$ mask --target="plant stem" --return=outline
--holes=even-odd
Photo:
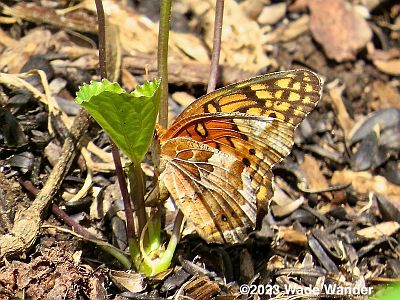
[[[115,164],[116,172],[123,200],[126,219],[127,236],[128,240],[129,248],[132,260],[133,262],[138,252],[134,253],[132,247],[138,249],[137,244],[135,237],[135,232],[133,216],[133,212],[130,199],[130,195],[129,195],[123,170],[120,158],[120,155],[116,145],[111,141],[113,159]],[[136,243],[136,248],[135,246]]]
[[[167,252],[170,249],[175,248],[180,239],[182,222],[183,222],[184,216],[182,212],[183,211],[178,210],[178,212],[175,218],[175,224],[174,222],[173,232],[169,243],[167,248]]]
[[[166,128],[168,125],[168,45],[170,24],[171,6],[171,0],[161,0],[160,13],[159,33],[158,42],[158,75],[161,79],[161,87],[160,85],[161,93],[160,107],[159,118],[159,122],[162,127]]]
[[[103,78],[107,78],[106,59],[106,52],[105,25],[105,19],[103,6],[101,0],[95,0],[96,7],[98,20],[98,27],[99,49],[99,64],[100,76],[103,80]]]
[[[160,0],[160,20],[159,24],[158,47],[158,55],[157,59],[158,67],[158,75],[161,79],[160,88],[160,100],[159,119],[159,123],[162,128],[167,128],[168,124],[168,45],[170,24],[171,8],[171,0]],[[152,159],[154,164],[156,188],[158,189],[157,184],[157,180],[160,173],[159,167],[160,163],[160,156],[161,150],[159,140],[155,139],[152,144]],[[149,235],[153,235],[153,224],[149,224]]]
[[[130,196],[128,191],[120,157],[119,151],[117,147],[111,140],[112,153],[118,180],[124,204],[126,219],[127,236],[128,240],[129,248],[132,261],[134,261],[138,254],[138,247],[137,242],[135,239],[135,230],[134,226],[133,213],[131,205]],[[106,52],[105,23],[105,19],[103,6],[101,0],[95,0],[97,12],[98,20],[99,51],[99,62],[100,76],[102,79],[107,77],[107,61]]]
[[[161,0],[158,45],[158,75],[161,79],[161,97],[159,117],[159,123],[162,128],[167,128],[168,124],[168,44],[170,24],[171,8],[171,0]],[[175,219],[174,225],[174,229],[166,250],[161,257],[152,271],[156,274],[167,269],[170,264],[177,245],[180,239],[180,229],[182,224],[183,216],[182,212],[178,209],[178,213]],[[150,221],[149,226],[150,252],[160,245],[160,236],[161,224],[160,220],[161,216],[161,211],[159,208],[157,211],[153,211],[152,219]],[[159,168],[160,144],[157,142],[153,148],[153,159],[155,167],[155,173],[159,174]]]
[[[138,219],[138,231],[137,236],[140,237],[147,221],[147,217],[146,215],[144,198],[145,188],[141,166],[140,162],[133,162],[128,169],[128,174],[131,190],[131,199],[133,200],[135,213]],[[144,244],[146,245],[146,241]]]
[[[161,212],[160,208],[156,208],[152,210],[152,214],[149,220],[148,232],[149,242],[148,248],[150,253],[157,250],[160,247],[161,243],[160,235],[161,231]]]
[[[58,217],[60,219],[67,225],[73,229],[73,231],[87,239],[96,239],[98,238],[88,231],[73,219],[66,213],[55,204],[53,203],[51,206],[52,213]]]
[[[181,234],[181,227],[183,222],[184,216],[180,209],[178,212],[175,218],[174,226],[173,231],[166,250],[165,251],[158,262],[155,270],[155,274],[165,270],[169,267],[175,252],[176,247],[180,240]]]
[[[215,17],[214,28],[213,45],[209,80],[207,89],[207,93],[214,91],[218,80],[218,76],[219,62],[221,47],[221,40],[222,28],[223,18],[224,4],[224,0],[216,0]]]

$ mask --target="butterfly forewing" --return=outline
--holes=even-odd
[[[198,99],[189,106],[180,114],[166,134],[164,138],[169,138],[177,134],[186,124],[185,118],[190,118],[195,115],[212,114],[219,112],[231,113],[236,112],[240,112],[257,116],[268,116],[282,120],[295,126],[299,124],[310,111],[314,109],[320,98],[322,86],[320,78],[313,72],[306,70],[294,70],[288,71],[273,73],[255,77],[245,81],[229,85],[206,95]]]
[[[268,202],[273,195],[271,167],[288,155],[293,144],[293,136],[295,128],[316,105],[321,95],[321,81],[313,72],[305,70],[295,70],[264,75],[231,85],[225,87],[200,98],[193,103],[180,115],[169,129],[160,137],[161,145],[161,156],[165,162],[165,172],[161,175],[164,183],[185,215],[191,219],[201,220],[200,215],[213,225],[206,225],[211,233],[198,232],[206,241],[237,241],[242,239],[246,226],[253,226],[255,213],[245,205],[241,222],[235,221],[236,215],[223,213],[226,206],[235,209],[233,189],[236,185],[244,180],[238,174],[246,174],[247,182],[251,196],[245,198],[244,202],[257,201],[258,221],[266,211]],[[196,160],[200,163],[206,163],[206,153],[210,154],[210,148],[219,160],[214,160],[214,170],[208,170],[208,176],[200,176],[199,164],[195,164]],[[178,151],[175,146],[184,147],[188,145],[187,141],[191,141],[196,153],[192,158],[182,157],[182,148]],[[176,180],[179,176],[181,184],[188,186],[200,194],[194,196],[186,189],[178,187]],[[230,166],[223,165],[222,160],[225,154],[236,162]],[[197,217],[192,213],[197,208]],[[175,150],[170,150],[172,142]],[[222,173],[221,168],[229,170]],[[245,221],[244,214],[249,219]],[[219,173],[218,177],[213,173]],[[178,199],[188,199],[183,201]]]

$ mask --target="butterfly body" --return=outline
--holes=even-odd
[[[271,167],[289,154],[293,144],[293,136],[295,128],[316,105],[321,95],[321,81],[317,75],[308,70],[294,70],[264,75],[227,86],[197,99],[182,112],[169,129],[159,134],[161,146],[161,170],[160,179],[186,217],[194,223],[200,236],[208,242],[230,243],[243,241],[247,234],[266,213],[269,201],[273,195]]]

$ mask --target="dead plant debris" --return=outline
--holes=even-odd
[[[254,295],[241,295],[241,285],[272,287],[269,294],[277,299],[292,299],[294,293],[312,285],[320,291],[313,299],[366,299],[370,291],[381,289],[381,283],[400,281],[400,82],[398,76],[400,72],[400,5],[396,1],[316,0],[278,1],[226,0],[222,39],[220,84],[226,84],[267,72],[295,68],[310,68],[325,78],[323,99],[297,130],[294,149],[290,157],[275,167],[275,200],[261,230],[251,234],[244,244],[232,245],[209,245],[191,233],[190,223],[186,225],[185,236],[179,245],[174,264],[169,271],[149,278],[137,273],[122,271],[114,260],[91,244],[56,229],[62,223],[49,213],[48,206],[51,200],[94,235],[124,250],[127,246],[122,200],[117,187],[108,138],[94,123],[85,131],[80,149],[57,194],[37,205],[34,194],[43,189],[53,168],[57,168],[62,146],[67,141],[79,109],[73,101],[79,85],[98,78],[97,30],[94,1],[1,1],[0,6],[0,206],[0,299],[265,299]],[[173,0],[169,66],[171,120],[196,97],[204,94],[208,76],[214,17],[214,1]],[[105,0],[103,4],[112,33],[110,72],[127,90],[144,81],[146,68],[151,79],[156,73],[158,18],[158,2]],[[165,227],[168,234],[175,211],[167,203]],[[142,163],[149,185],[154,171],[150,160]],[[353,294],[341,293],[339,288],[348,288]],[[43,222],[54,226],[39,227]],[[333,288],[329,295],[325,287]]]

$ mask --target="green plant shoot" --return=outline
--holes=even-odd
[[[136,164],[140,164],[150,145],[154,130],[159,107],[160,95],[159,87],[161,82],[157,80],[149,82],[137,87],[133,92],[129,93],[122,89],[118,83],[112,83],[105,79],[100,82],[93,82],[83,85],[78,92],[75,101],[87,110],[91,115],[105,131],[119,148],[130,160]]]
[[[131,198],[138,207],[137,214],[141,208],[146,219],[144,204],[144,186],[140,164],[150,145],[152,139],[159,107],[160,97],[160,80],[154,80],[137,87],[134,92],[128,93],[120,87],[118,83],[112,83],[105,79],[100,82],[93,82],[83,85],[77,93],[76,102],[85,108],[105,131],[122,152],[133,162],[133,166],[139,166],[139,168],[130,168],[127,174],[130,182],[135,187],[131,191]],[[148,275],[153,275],[165,270],[169,267],[177,242],[174,238],[166,250],[154,249],[159,247],[159,228],[156,234],[150,234],[150,239],[146,241],[143,248],[139,251],[137,240],[130,240],[133,262],[137,270]],[[157,222],[149,219],[149,228],[153,228]]]

